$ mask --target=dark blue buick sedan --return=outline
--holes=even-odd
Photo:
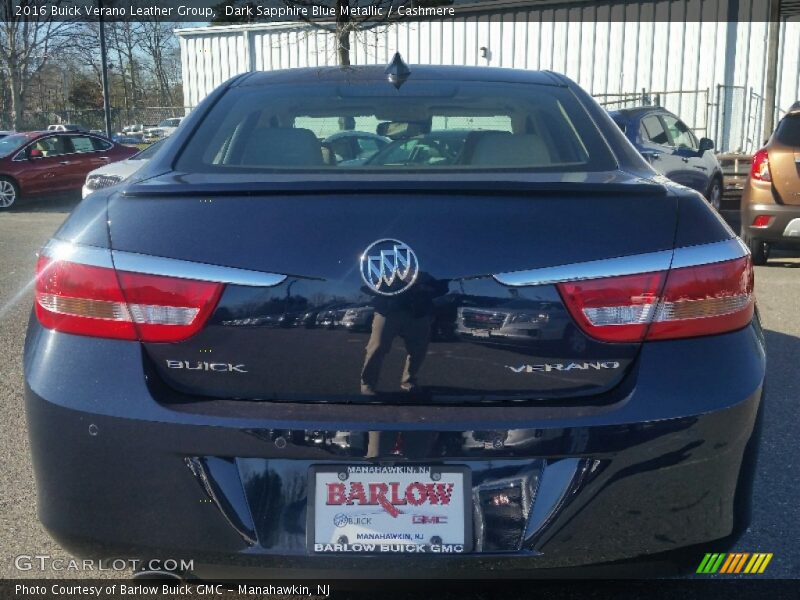
[[[732,543],[748,524],[765,370],[764,344],[755,304],[751,255],[700,194],[657,175],[593,98],[560,74],[484,68],[399,66],[387,71],[380,67],[316,68],[239,75],[220,87],[192,112],[134,179],[89,195],[41,250],[25,351],[26,400],[41,520],[53,537],[81,557],[190,560],[186,577],[225,578],[321,573],[352,578],[366,573],[428,577],[562,572],[618,560],[693,554]],[[366,160],[342,164],[323,141],[339,130],[378,135],[391,141]]]

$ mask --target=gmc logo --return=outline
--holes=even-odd
[[[412,515],[412,524],[419,524],[423,525],[428,524],[447,524],[447,516]]]

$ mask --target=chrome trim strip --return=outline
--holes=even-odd
[[[70,261],[86,265],[139,273],[255,287],[271,287],[282,283],[288,276],[243,269],[121,251],[113,251],[106,248],[78,244],[53,238],[41,249],[41,254],[57,259]]]
[[[681,247],[675,249],[671,268],[680,268],[708,264],[741,258],[748,255],[749,251],[742,241],[737,237],[722,241],[700,245]]]
[[[114,264],[117,270],[187,279],[256,287],[271,287],[282,283],[288,276],[280,274],[269,273],[216,265],[114,250],[112,254]]]
[[[530,270],[504,273],[493,275],[494,279],[504,285],[515,287],[525,286],[542,285],[607,277],[630,275],[719,262],[740,258],[750,253],[739,237],[701,245],[682,247],[670,250],[569,264]]]
[[[65,260],[91,266],[106,268],[113,268],[111,251],[107,248],[77,244],[70,242],[53,238],[41,249],[40,254],[49,257],[60,260]]]
[[[657,252],[584,262],[537,269],[496,274],[492,276],[501,284],[514,287],[551,284],[555,283],[627,275],[665,270],[669,268],[673,251],[665,250]]]

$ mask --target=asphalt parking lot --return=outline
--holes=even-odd
[[[22,348],[25,329],[32,304],[32,278],[35,262],[35,252],[65,218],[75,203],[75,199],[63,198],[24,205],[9,213],[0,213],[0,415],[0,438],[3,442],[0,462],[0,578],[35,577],[84,577],[80,572],[37,572],[16,570],[13,557],[20,555],[48,554],[57,557],[68,557],[47,535],[37,520],[35,504],[36,489],[30,462],[22,397]],[[737,547],[739,551],[775,553],[766,574],[772,577],[800,578],[800,513],[798,471],[800,467],[800,446],[797,442],[800,431],[798,423],[800,395],[800,259],[786,255],[771,259],[769,265],[756,268],[757,297],[766,333],[769,357],[767,401],[762,446],[755,491],[753,523]]]

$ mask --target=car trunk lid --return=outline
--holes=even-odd
[[[113,197],[108,206],[113,251],[288,276],[275,286],[228,284],[210,320],[197,335],[180,343],[145,343],[146,355],[160,379],[185,396],[298,401],[393,401],[399,397],[409,348],[417,397],[427,402],[571,399],[603,394],[619,384],[635,361],[640,343],[601,343],[586,336],[575,324],[554,285],[508,286],[492,275],[671,250],[677,219],[676,200],[661,186],[619,173],[589,175],[582,181],[547,181],[503,185],[493,181],[491,193],[480,185],[364,184],[346,191],[335,184],[324,193],[301,185],[206,184],[199,179],[183,188],[172,185],[175,175],[164,175]],[[388,237],[414,250],[420,278],[405,292],[389,297],[374,292],[361,272],[360,258],[372,243]],[[372,395],[362,395],[366,353],[378,318],[388,338]],[[426,286],[432,290],[420,300],[413,297]]]

